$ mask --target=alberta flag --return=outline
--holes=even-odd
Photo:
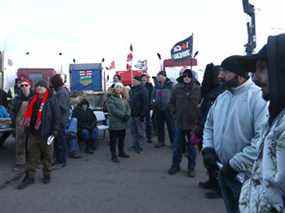
[[[85,86],[86,86],[92,83],[92,70],[83,70],[81,71],[80,72],[80,83]]]

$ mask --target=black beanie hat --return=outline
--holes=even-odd
[[[48,88],[48,84],[47,81],[43,80],[38,81],[35,85],[35,87],[41,86],[42,87]]]
[[[221,66],[223,69],[234,73],[245,78],[247,78],[249,77],[248,72],[249,71],[247,65],[246,67],[244,63],[242,63],[243,56],[236,55],[232,56],[231,56],[225,59],[224,60],[221,65]]]

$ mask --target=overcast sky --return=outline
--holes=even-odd
[[[149,71],[154,75],[158,70],[160,66],[155,52],[160,52],[163,58],[170,58],[170,48],[177,42],[194,33],[194,51],[199,50],[198,61],[199,65],[196,69],[204,69],[205,65],[210,62],[219,63],[226,57],[233,54],[244,54],[244,45],[247,41],[246,22],[247,18],[242,9],[242,0],[146,0],[140,1],[134,0],[22,0],[0,0],[0,18],[1,22],[0,39],[0,49],[5,49],[8,55],[14,62],[12,69],[16,70],[19,67],[52,67],[59,68],[62,63],[66,72],[68,63],[72,62],[72,58],[76,58],[80,63],[91,62],[100,62],[103,56],[109,62],[114,59],[118,69],[125,69],[126,57],[131,42],[134,48],[134,54],[137,59],[147,59],[149,63]],[[254,0],[257,10],[256,18],[257,30],[257,44],[259,49],[265,42],[268,35],[285,31],[285,0]],[[31,52],[30,56],[24,56],[27,51]],[[57,56],[58,52],[63,52],[63,56]]]

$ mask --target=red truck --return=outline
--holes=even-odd
[[[34,85],[37,81],[42,80],[50,81],[48,80],[57,73],[56,72],[53,68],[19,68],[17,72],[17,78],[21,80],[22,79],[28,79],[33,82],[31,83]]]

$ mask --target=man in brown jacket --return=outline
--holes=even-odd
[[[172,165],[168,172],[171,175],[175,174],[180,171],[180,163],[182,159],[182,153],[183,147],[187,146],[188,156],[188,177],[195,177],[195,172],[196,150],[190,140],[192,133],[195,129],[197,122],[199,118],[199,110],[198,105],[200,101],[200,87],[193,80],[193,75],[191,69],[185,69],[182,76],[183,80],[174,87],[170,101],[170,106],[174,114],[176,124],[175,127],[175,136],[173,146],[173,156]],[[184,139],[187,138],[187,140]]]

